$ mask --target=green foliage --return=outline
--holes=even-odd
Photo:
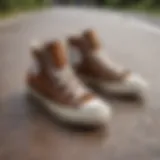
[[[112,7],[131,8],[150,9],[155,9],[153,8],[160,9],[160,0],[93,0],[99,2],[99,4],[109,7],[110,6]],[[25,9],[34,7],[41,6],[48,4],[49,4],[54,1],[52,0],[0,0],[0,12],[10,11],[14,10]],[[76,0],[70,0],[71,3]]]
[[[151,8],[152,9],[156,8],[160,8],[160,0],[104,0],[103,3],[104,1],[104,5],[108,6],[119,7],[134,7],[132,6],[145,9]]]
[[[0,12],[13,10],[16,9],[23,9],[32,7],[37,6],[41,6],[46,4],[52,1],[50,0],[0,0]]]

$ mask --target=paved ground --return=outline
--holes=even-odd
[[[129,15],[124,14],[92,10],[68,8],[55,8],[50,10],[21,17],[17,20],[5,25],[0,26],[0,101],[1,105],[0,110],[0,159],[3,160],[61,160],[67,159],[92,160],[96,160],[100,159],[105,160],[160,160],[160,111],[159,88],[160,75],[159,73],[160,65],[159,61],[160,57],[160,40],[159,29],[136,20]],[[146,97],[146,103],[143,105],[137,102],[127,102],[108,99],[113,106],[114,114],[108,130],[83,132],[69,129],[58,124],[40,109],[27,100],[25,92],[25,73],[30,64],[30,60],[29,45],[32,38],[38,38],[43,40],[53,38],[58,38],[62,39],[69,34],[79,32],[87,27],[92,27],[96,29],[104,41],[104,45],[108,50],[109,55],[120,63],[142,74],[150,83],[150,89]]]

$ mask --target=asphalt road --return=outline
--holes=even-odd
[[[160,67],[160,32],[159,28],[154,25],[144,22],[145,18],[131,15],[129,14],[98,10],[94,9],[66,8],[57,8],[59,7],[45,11],[32,13],[20,16],[14,20],[7,21],[0,24],[0,116],[0,159],[3,160],[54,160],[74,159],[85,160],[140,160],[160,160],[160,99],[159,97],[160,77],[159,71]],[[143,75],[148,81],[150,85],[150,89],[146,93],[146,100],[144,104],[136,102],[115,100],[106,97],[113,107],[114,114],[108,130],[83,132],[72,130],[65,127],[50,118],[48,114],[44,114],[42,110],[37,108],[26,98],[25,75],[28,68],[31,62],[29,47],[31,40],[37,38],[42,41],[57,38],[64,40],[70,34],[78,33],[84,29],[90,27],[94,28],[100,36],[106,49],[106,53],[121,64]]]

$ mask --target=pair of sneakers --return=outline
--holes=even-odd
[[[104,125],[110,121],[111,115],[111,108],[109,104],[105,102],[95,93],[88,87],[84,84],[88,83],[100,88],[103,92],[107,92],[119,94],[133,94],[141,96],[147,86],[146,82],[142,78],[135,74],[116,65],[107,57],[103,54],[101,45],[94,31],[92,30],[85,30],[81,35],[77,36],[73,36],[68,39],[67,43],[70,49],[74,48],[77,52],[70,54],[78,54],[81,56],[80,60],[77,64],[71,65],[67,57],[67,51],[64,45],[59,41],[54,41],[41,44],[37,44],[32,47],[32,54],[34,61],[34,67],[28,72],[27,77],[27,82],[30,93],[42,103],[50,112],[57,116],[64,121],[76,124],[87,125],[92,125],[97,126]]]

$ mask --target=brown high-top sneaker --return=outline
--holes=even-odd
[[[80,77],[85,81],[99,88],[104,92],[114,93],[122,95],[127,94],[139,95],[141,96],[147,86],[146,82],[138,75],[131,72],[117,65],[109,59],[103,50],[100,42],[97,37],[97,36],[94,31],[90,30],[86,30],[82,35],[70,37],[68,40],[68,44],[69,44],[71,48],[77,49],[77,50],[79,54],[80,52],[81,58],[80,62],[75,65],[74,68]]]
[[[53,113],[63,120],[74,123],[89,125],[102,125],[106,123],[109,119],[111,114],[109,105],[105,103],[99,98],[86,88],[80,80],[75,76],[73,71],[67,60],[65,50],[61,43],[57,41],[49,43],[43,45],[37,46],[32,47],[32,54],[34,61],[36,65],[29,71],[27,81],[28,86],[31,94],[35,97],[52,113]]]

